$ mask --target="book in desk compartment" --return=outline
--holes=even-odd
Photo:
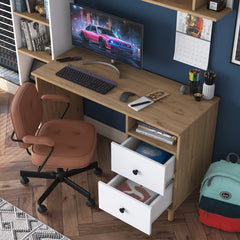
[[[143,122],[139,121],[138,122],[138,126],[136,130],[136,132],[153,138],[164,142],[172,145],[176,143],[177,139],[177,137],[167,132],[152,126]]]
[[[150,204],[158,195],[158,194],[128,179],[122,183],[117,187],[116,188],[121,191],[130,196],[146,204]]]

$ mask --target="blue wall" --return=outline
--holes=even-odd
[[[146,3],[139,0],[123,0],[119,1],[105,0],[76,0],[78,3],[122,17],[144,24],[144,43],[143,68],[158,74],[182,83],[187,84],[187,73],[192,67],[173,60],[176,26],[176,11],[171,10]],[[235,19],[237,12],[237,0],[235,0],[233,11],[229,14],[217,22],[213,24],[213,29],[209,68],[214,70],[217,74],[215,95],[221,98],[219,109],[216,131],[213,161],[223,158],[230,152],[240,153],[240,66],[235,65],[230,63],[233,35],[234,35]],[[90,101],[85,100],[85,113],[90,116],[123,131],[124,131],[125,120],[124,116]]]

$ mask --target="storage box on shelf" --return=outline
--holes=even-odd
[[[150,3],[156,5],[171,9],[178,11],[184,12],[200,17],[208,19],[212,21],[217,21],[229,13],[232,9],[228,8],[226,8],[223,10],[219,12],[212,11],[208,9],[207,8],[207,0],[186,0],[182,1],[176,0],[140,0],[142,1]]]

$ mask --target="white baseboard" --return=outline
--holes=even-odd
[[[1,89],[14,95],[16,92],[19,86],[6,80],[6,79],[0,77],[0,89]]]
[[[125,132],[123,132],[103,123],[85,115],[84,116],[84,120],[91,123],[96,127],[97,133],[110,139],[118,143],[122,143],[125,139]]]

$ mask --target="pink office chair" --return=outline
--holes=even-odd
[[[12,141],[18,142],[20,147],[26,149],[31,156],[32,163],[39,167],[37,172],[20,170],[21,184],[27,184],[29,181],[28,177],[38,178],[55,179],[38,200],[38,212],[43,213],[48,210],[42,203],[53,190],[60,182],[64,182],[87,198],[86,206],[93,206],[96,202],[90,197],[90,193],[69,179],[69,177],[90,169],[95,168],[94,174],[100,175],[102,171],[98,166],[97,162],[91,162],[93,156],[95,151],[96,143],[96,131],[93,125],[84,121],[76,120],[62,120],[70,104],[70,100],[67,96],[61,95],[44,95],[40,98],[36,89],[33,83],[27,82],[20,86],[13,99],[10,110],[12,122],[14,130],[11,136]],[[67,107],[61,118],[62,119],[48,121],[40,126],[42,120],[43,112],[42,101],[54,101],[67,103]],[[44,166],[57,168],[56,172],[41,172]],[[33,147],[30,153],[28,147]]]

